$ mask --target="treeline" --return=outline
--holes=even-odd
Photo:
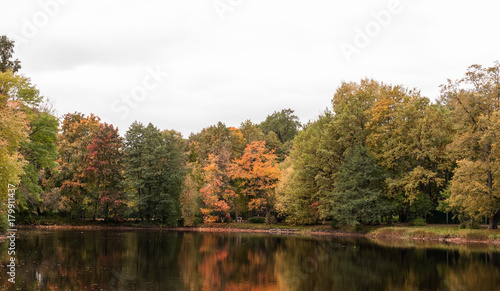
[[[443,85],[440,99],[434,104],[418,91],[365,79],[358,83],[341,83],[332,100],[332,106],[314,121],[302,126],[290,108],[274,112],[258,125],[248,120],[236,127],[229,127],[220,122],[184,139],[180,133],[134,122],[122,138],[114,126],[103,122],[93,114],[69,113],[60,120],[55,117],[45,99],[31,83],[30,79],[18,73],[20,62],[12,59],[13,42],[4,37],[0,37],[0,193],[4,212],[8,183],[17,185],[17,217],[27,222],[35,222],[41,217],[53,215],[75,219],[98,219],[121,221],[132,218],[146,221],[153,220],[169,226],[228,221],[243,219],[268,222],[283,221],[294,224],[311,224],[327,220],[335,226],[391,222],[396,215],[400,221],[405,222],[432,218],[436,211],[451,212],[462,222],[471,225],[487,218],[491,228],[496,228],[500,214],[499,169],[500,148],[500,65],[497,61],[492,67],[470,66],[463,78]]]

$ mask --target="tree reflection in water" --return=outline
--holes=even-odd
[[[473,247],[437,245],[425,246],[372,242],[360,239],[308,238],[259,234],[190,233],[163,231],[97,231],[26,230],[22,229],[16,242],[18,265],[16,271],[16,288],[23,290],[145,290],[471,290],[495,290],[500,284],[500,250],[492,247],[477,248]],[[8,259],[8,245],[5,241],[0,243],[1,272],[6,275]],[[6,276],[0,276],[0,286],[12,287]]]

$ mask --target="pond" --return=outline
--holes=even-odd
[[[91,230],[53,230],[19,229],[16,241],[16,283],[7,282],[8,241],[0,242],[0,258],[2,262],[0,281],[3,290],[237,290],[498,290],[500,286],[500,249],[486,246],[462,246],[439,244],[422,245],[413,243],[376,242],[365,239],[320,237],[314,238],[265,234],[223,233],[204,233],[142,230],[125,231]]]

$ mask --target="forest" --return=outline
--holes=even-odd
[[[112,222],[134,221],[155,222],[167,226],[190,226],[206,223],[244,220],[269,223],[280,222],[303,225],[328,221],[334,227],[400,222],[436,221],[441,214],[448,213],[466,227],[486,222],[496,230],[500,215],[500,64],[497,60],[492,66],[471,65],[460,80],[450,80],[441,86],[441,96],[433,102],[417,90],[367,79],[356,82],[342,82],[333,94],[331,105],[315,120],[302,124],[292,109],[276,110],[259,123],[247,120],[236,126],[228,126],[221,121],[185,138],[175,130],[161,129],[150,123],[133,122],[122,137],[117,128],[91,113],[68,113],[58,119],[49,103],[28,77],[19,73],[21,62],[13,59],[14,43],[5,36],[0,36],[0,169],[1,230],[7,229],[7,204],[9,187],[16,186],[16,219],[21,223],[39,223],[45,218],[59,217],[72,221],[102,220]]]

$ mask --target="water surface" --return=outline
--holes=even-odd
[[[74,230],[32,230],[20,229],[16,243],[17,254],[16,285],[7,282],[8,242],[0,242],[0,258],[2,262],[0,284],[4,290],[232,290],[465,290],[500,290],[500,249],[492,247],[451,246],[440,244],[425,245],[373,242],[363,239],[313,238],[260,234],[248,234],[202,233],[136,230],[132,231]]]

